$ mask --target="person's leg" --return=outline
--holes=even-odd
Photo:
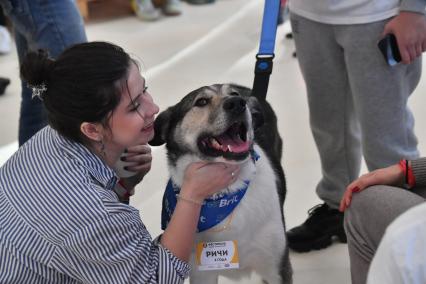
[[[307,90],[311,128],[320,156],[322,172],[322,178],[316,188],[318,195],[325,203],[310,210],[308,219],[301,225],[293,228],[287,232],[289,247],[297,251],[307,251],[326,247],[332,243],[333,236],[337,236],[342,243],[346,241],[343,225],[343,214],[337,210],[346,185],[358,176],[361,162],[360,131],[355,115],[345,63],[343,50],[336,40],[334,26],[314,22],[293,14],[291,16],[292,29],[295,41],[299,64],[304,78]]]
[[[412,192],[404,189],[386,186],[373,186],[363,191],[354,195],[351,204],[345,213],[345,228],[347,236],[350,261],[352,284],[361,284],[365,283],[370,263],[382,237],[388,225],[398,216],[410,208],[423,202],[426,195],[426,189],[418,189]]]
[[[338,26],[336,34],[339,42],[345,50],[345,59],[356,112],[360,121],[362,136],[362,148],[369,171],[394,164],[402,158],[412,159],[418,157],[417,140],[414,134],[414,118],[407,105],[408,98],[418,84],[421,73],[421,57],[409,65],[400,64],[393,67],[388,66],[378,48],[377,44],[383,31],[386,21],[360,25]]]
[[[0,3],[3,6],[5,14],[9,17],[19,35],[18,51],[19,59],[22,60],[28,50],[46,49],[52,57],[56,57],[65,49],[71,45],[87,41],[84,29],[84,23],[73,0],[64,0],[60,1],[50,0],[19,0],[13,1],[1,0]],[[31,99],[31,92],[23,82],[22,93],[21,116],[19,134],[19,144],[21,145],[43,126],[45,126],[47,122],[44,115],[40,114],[40,109],[37,105],[41,103]],[[25,38],[25,44],[22,42]]]
[[[304,78],[307,90],[311,128],[320,156],[323,176],[317,187],[318,196],[331,207],[337,209],[345,188],[359,174],[361,159],[361,153],[359,127],[354,113],[352,97],[345,64],[343,48],[335,40],[334,26],[314,22],[293,14],[291,14],[292,28],[295,41],[299,64]]]

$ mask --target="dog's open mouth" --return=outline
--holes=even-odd
[[[240,160],[246,158],[249,153],[251,143],[248,138],[248,130],[246,125],[242,122],[236,122],[229,127],[223,134],[216,136],[204,136],[199,139],[199,146],[201,151],[206,155],[215,157],[222,156],[227,159]]]

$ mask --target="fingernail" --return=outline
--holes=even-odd
[[[352,191],[353,192],[359,192],[360,190],[361,189],[357,186],[353,188]]]

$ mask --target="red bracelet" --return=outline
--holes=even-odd
[[[404,186],[408,188],[408,189],[414,187],[415,185],[415,177],[412,168],[409,164],[409,161],[405,159],[403,159],[399,161],[399,165],[401,169],[404,174]]]
[[[416,185],[415,177],[411,166],[409,165],[408,164],[408,160],[407,163],[407,183],[411,189],[412,188]]]

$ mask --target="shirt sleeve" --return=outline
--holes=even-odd
[[[168,284],[183,283],[189,272],[189,265],[176,257],[159,243],[158,238],[153,241],[150,235],[141,221],[139,215],[133,212],[112,214],[105,218],[97,221],[76,231],[65,239],[57,248],[50,264],[55,269],[84,283],[155,283]]]
[[[426,185],[426,158],[418,158],[420,159],[411,160],[411,168],[412,168],[416,183],[416,187],[425,187]]]

